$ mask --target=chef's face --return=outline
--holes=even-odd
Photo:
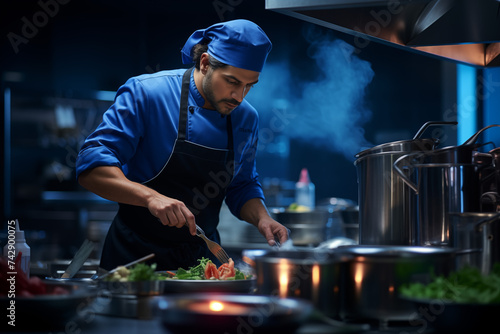
[[[206,99],[215,110],[224,115],[230,114],[242,101],[248,92],[258,81],[260,73],[258,72],[242,69],[231,66],[227,66],[215,69],[208,65],[208,68],[202,82],[203,91]]]

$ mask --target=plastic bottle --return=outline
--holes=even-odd
[[[310,180],[308,171],[306,168],[302,168],[299,180],[296,184],[295,193],[295,201],[297,205],[304,206],[314,210],[315,204],[315,186]]]
[[[26,242],[24,231],[20,230],[19,223],[17,219],[8,222],[8,243],[4,246],[3,253],[4,257],[12,258],[12,251],[16,250],[14,260],[16,259],[19,252],[21,252],[21,267],[23,271],[24,271],[28,278],[30,277],[30,248]],[[14,223],[15,225],[15,231],[14,228]],[[11,251],[9,254],[9,250]]]

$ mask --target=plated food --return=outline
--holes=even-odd
[[[156,271],[156,264],[149,265],[142,263],[137,264],[130,268],[117,268],[116,272],[99,282],[101,288],[105,288],[113,294],[142,295],[156,295],[180,293],[195,292],[246,293],[255,290],[255,277],[247,274],[235,267],[234,261],[231,258],[229,262],[218,267],[210,260],[206,258],[200,258],[197,265],[187,268],[180,268],[170,271]]]
[[[225,263],[218,267],[210,260],[206,258],[198,259],[199,264],[188,269],[180,268],[175,272],[166,271],[167,279],[199,280],[242,280],[251,278],[251,275],[245,275],[242,271],[235,267],[234,262],[230,257],[229,263]]]
[[[134,282],[160,280],[241,280],[250,279],[252,275],[245,275],[242,271],[235,267],[234,261],[230,258],[228,263],[225,263],[218,267],[209,259],[203,257],[198,260],[198,264],[187,269],[179,268],[175,271],[156,271],[156,264],[149,265],[142,263],[137,264],[129,269],[121,266],[117,267],[117,270],[111,275],[105,278],[106,281],[117,282]]]

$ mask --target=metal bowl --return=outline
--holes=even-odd
[[[191,280],[171,279],[135,282],[99,281],[98,287],[107,291],[113,295],[157,296],[167,294],[190,293],[249,293],[254,292],[256,279],[255,277],[243,280]],[[162,271],[157,272],[162,274]]]
[[[109,281],[103,280],[98,280],[98,288],[108,292],[112,295],[124,295],[147,296],[152,296],[161,295],[164,290],[164,281],[160,280],[129,282]]]
[[[43,281],[47,288],[47,294],[30,297],[22,297],[10,298],[7,296],[0,297],[0,306],[3,310],[7,310],[7,318],[2,321],[0,327],[3,331],[17,331],[21,330],[30,331],[51,330],[64,329],[72,320],[76,326],[78,319],[84,318],[88,312],[91,312],[91,306],[94,300],[97,296],[98,291],[85,285],[77,284],[71,284],[48,281]],[[66,290],[67,294],[51,294],[56,288]],[[15,327],[8,323],[14,319]]]
[[[242,280],[168,280],[162,281],[163,287],[163,291],[165,294],[184,293],[250,293],[254,292],[256,283],[256,277]]]
[[[222,294],[190,294],[171,297],[165,297],[159,301],[160,320],[170,333],[224,333],[228,332],[245,333],[292,333],[309,318],[313,310],[312,306],[305,301],[299,301],[295,299],[252,295]]]

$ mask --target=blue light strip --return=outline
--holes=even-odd
[[[476,69],[473,67],[461,64],[457,64],[457,119],[458,123],[457,140],[457,144],[462,144],[476,132],[477,126],[477,114],[476,91]]]

